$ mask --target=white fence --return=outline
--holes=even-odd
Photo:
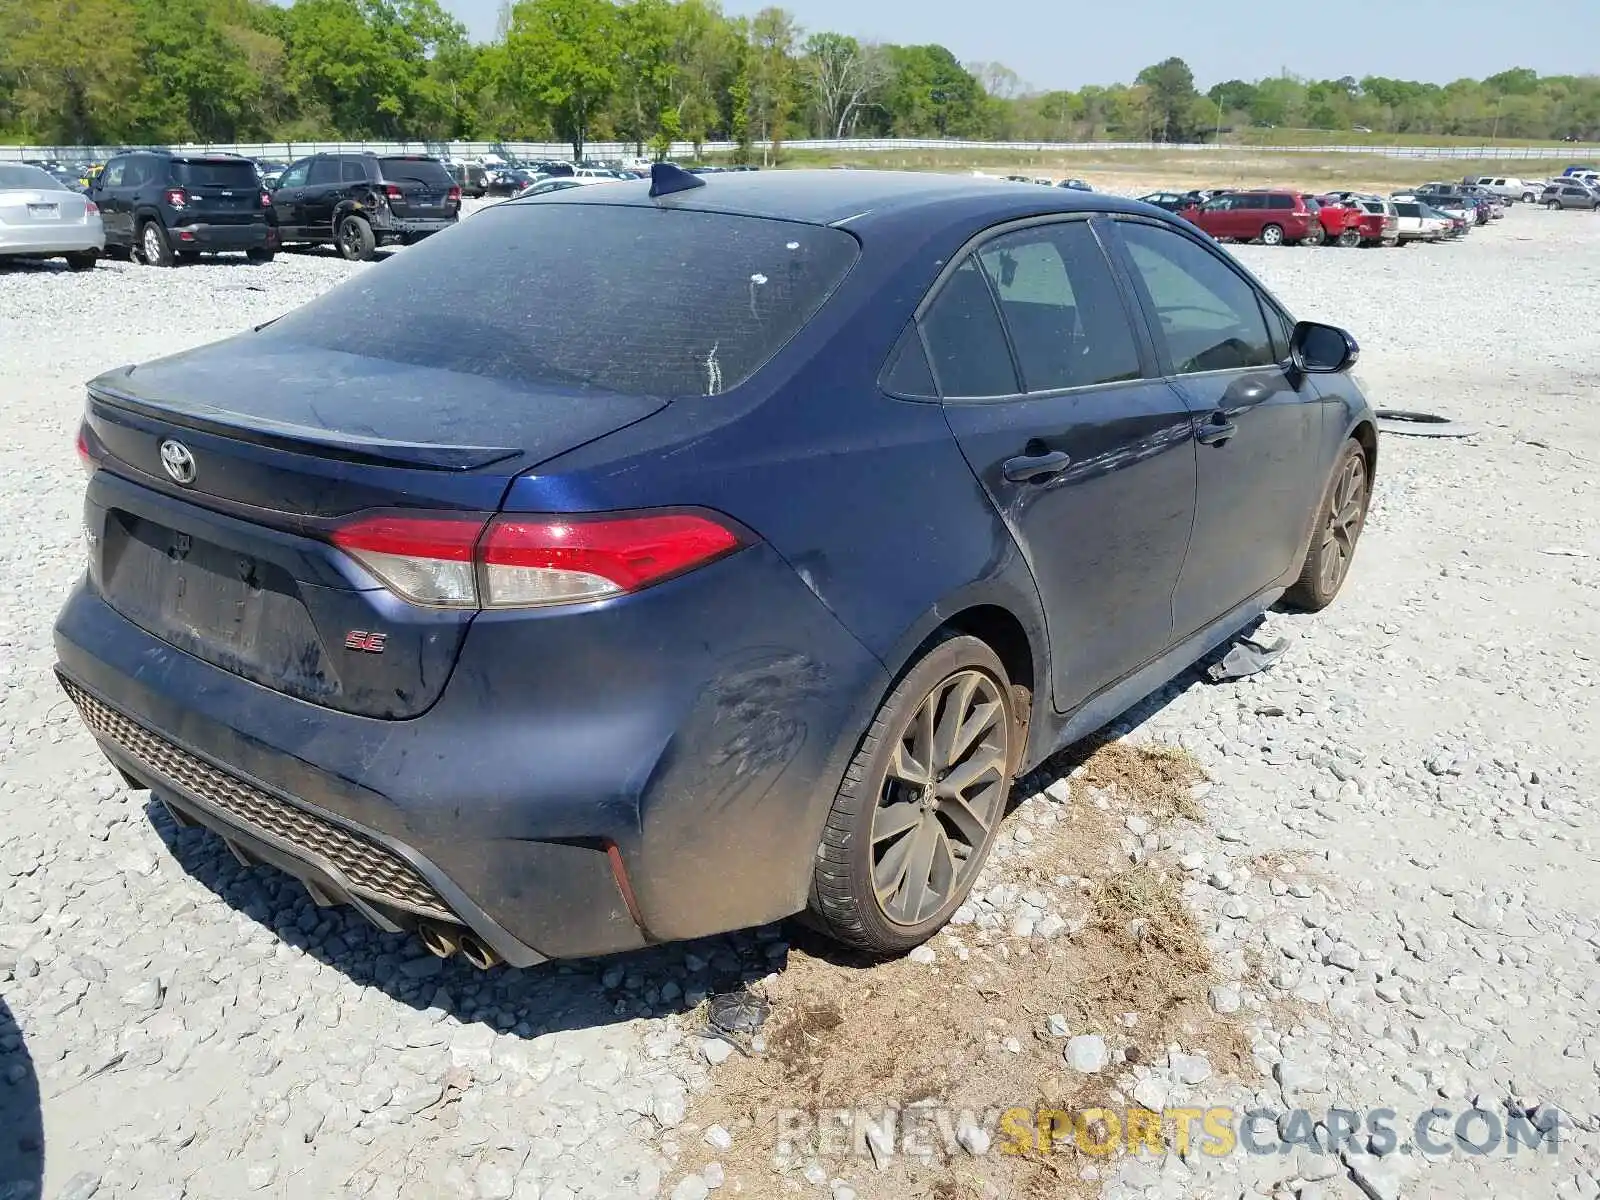
[[[1127,142],[998,142],[945,139],[819,139],[786,141],[785,149],[859,153],[971,150],[1058,153],[1146,152],[1254,155],[1349,154],[1405,159],[1578,161],[1600,155],[1600,146],[1574,144],[1560,147],[1490,146],[1296,145],[1285,146]],[[308,142],[193,144],[163,147],[186,152],[219,152],[286,161],[321,152],[426,153],[468,160],[503,151],[527,159],[564,159],[571,156],[568,143],[532,142],[493,142],[359,141],[355,142]],[[0,146],[0,160],[47,159],[102,161],[127,146]],[[613,159],[633,154],[632,143],[599,142],[586,145],[586,156],[595,159]],[[710,142],[700,147],[707,155],[726,155],[736,148],[731,142]],[[672,146],[671,155],[682,159],[695,153],[693,144],[679,141]]]

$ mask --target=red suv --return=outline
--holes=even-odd
[[[1359,214],[1359,241],[1341,240],[1344,245],[1374,245],[1393,246],[1399,241],[1399,224],[1398,213],[1392,201],[1377,197],[1342,191],[1317,198],[1325,213],[1329,205],[1340,205]]]
[[[1246,241],[1258,239],[1269,246],[1308,241],[1315,245],[1323,239],[1323,227],[1316,212],[1306,204],[1304,197],[1294,191],[1233,191],[1216,197],[1199,206],[1185,209],[1180,215],[1214,237]]]

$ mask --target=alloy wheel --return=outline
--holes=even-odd
[[[353,259],[359,255],[361,247],[360,231],[352,220],[347,219],[342,225],[340,232],[341,248],[347,257]]]
[[[1335,484],[1330,501],[1328,519],[1325,527],[1319,563],[1319,583],[1325,594],[1331,595],[1338,590],[1348,570],[1363,523],[1366,509],[1367,478],[1365,460],[1359,453],[1349,459]]]
[[[159,232],[153,223],[147,223],[144,230],[143,241],[143,251],[146,262],[153,265],[160,261],[162,250],[161,240]]]
[[[1011,722],[999,682],[983,670],[967,669],[947,677],[926,696],[900,734],[892,750],[872,821],[870,850],[874,890],[883,915],[896,925],[913,926],[927,920],[969,887],[994,826],[1003,814]]]

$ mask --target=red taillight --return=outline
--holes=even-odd
[[[392,184],[385,185],[385,195],[387,199],[392,200],[403,199],[403,193],[399,186]]]
[[[187,192],[181,188],[172,188],[166,190],[164,194],[164,200],[170,207],[181,208],[189,202]]]
[[[448,194],[448,200],[451,202],[459,203],[461,199],[462,193],[460,187],[450,187]]]
[[[403,599],[424,605],[446,607],[519,608],[578,603],[634,592],[718,559],[743,545],[740,536],[709,516],[679,512],[609,516],[443,515],[373,514],[336,529],[331,539]]]
[[[86,201],[85,210],[87,215],[97,215],[99,212],[98,206],[92,201]]]
[[[692,513],[597,518],[499,516],[490,523],[480,550],[484,586],[482,600],[484,607],[517,607],[578,602],[635,591],[717,559],[740,546],[739,537],[719,523]]]
[[[86,424],[80,424],[76,437],[76,450],[81,466],[86,473],[92,474],[95,466],[88,444]]]

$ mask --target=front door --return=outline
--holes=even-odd
[[[1136,288],[1160,343],[1157,351],[1174,387],[1193,410],[1197,443],[1197,502],[1195,528],[1173,603],[1177,635],[1186,637],[1260,593],[1295,564],[1325,482],[1317,473],[1324,403],[1312,380],[1288,366],[1284,320],[1274,304],[1221,254],[1176,230],[1133,219],[1117,221]]]
[[[1067,711],[1159,654],[1173,642],[1171,601],[1193,525],[1196,455],[1189,411],[1180,396],[1157,376],[1147,342],[1088,219],[1073,219],[1014,228],[984,243],[951,275],[924,315],[923,326],[950,425],[971,467],[1009,528],[1037,583],[1049,631],[1055,707]]]

